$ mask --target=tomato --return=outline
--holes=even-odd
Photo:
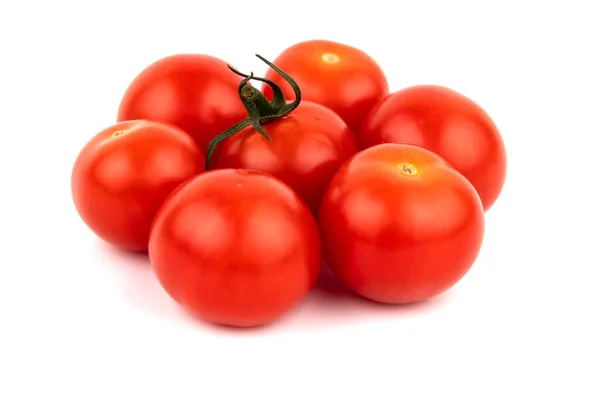
[[[289,115],[261,126],[273,141],[266,140],[253,126],[249,126],[222,142],[220,152],[215,164],[215,168],[245,168],[259,170],[270,174],[280,179],[293,188],[307,204],[313,213],[317,215],[320,202],[327,185],[335,173],[344,162],[357,151],[355,138],[342,119],[334,112],[320,105],[303,100]]]
[[[172,124],[184,130],[194,138],[205,155],[208,144],[213,137],[246,117],[246,112],[237,94],[238,78],[228,68],[226,62],[211,56],[199,54],[177,54],[160,59],[143,70],[133,81],[124,94],[119,107],[117,121],[145,119]]]
[[[274,60],[274,64],[291,76],[299,84],[304,99],[326,106],[340,115],[352,130],[356,129],[362,120],[375,104],[390,91],[387,80],[383,71],[373,58],[361,50],[344,44],[325,40],[311,40],[298,43],[286,49]],[[293,94],[292,88],[285,81],[283,77],[270,68],[265,76],[281,86],[286,97],[292,98]],[[271,98],[273,94],[270,86],[263,84],[262,88],[267,98]]]
[[[403,89],[389,95],[380,102],[366,118],[361,128],[355,132],[360,149],[383,143],[401,143],[418,145],[439,154],[468,179],[478,192],[486,211],[494,204],[503,188],[506,174],[506,152],[503,140],[495,124],[486,112],[472,100],[454,90],[434,85],[420,85]]]
[[[141,120],[135,120],[118,123],[96,134],[79,153],[73,166],[71,178],[72,199],[80,216],[90,229],[102,239],[122,249],[146,252],[152,220],[164,200],[180,183],[205,170],[204,155],[190,136],[178,128],[165,124]]]
[[[473,265],[482,244],[484,231],[484,210],[476,191],[467,179],[436,154],[419,146],[396,144],[381,144],[359,152],[342,167],[333,179],[324,196],[319,216],[324,257],[331,270],[351,289],[366,298],[385,303],[409,303],[425,300],[446,291],[461,279]]]
[[[151,234],[149,253],[152,266],[159,281],[169,295],[184,308],[200,318],[213,323],[234,326],[253,326],[269,324],[289,311],[304,298],[314,285],[321,266],[321,248],[317,223],[300,197],[288,186],[268,174],[250,170],[220,169],[201,174],[178,188],[165,202],[158,214]]]

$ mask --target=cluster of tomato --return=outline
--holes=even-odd
[[[183,307],[208,322],[236,326],[255,326],[272,322],[296,306],[315,285],[323,262],[349,289],[373,301],[398,304],[424,300],[442,293],[459,281],[474,263],[483,241],[485,212],[495,202],[503,186],[507,169],[504,142],[490,117],[476,102],[448,88],[423,84],[391,92],[383,69],[362,50],[332,41],[317,40],[298,43],[285,50],[272,62],[257,56],[269,66],[265,78],[243,73],[219,59],[201,54],[178,54],[160,59],[143,70],[132,82],[121,101],[116,123],[94,136],[79,153],[72,171],[72,194],[77,211],[89,228],[104,240],[123,249],[148,252],[152,268],[165,291]]]

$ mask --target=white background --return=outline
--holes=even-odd
[[[0,399],[197,399],[443,399],[538,399],[553,394],[562,399],[600,399],[598,376],[599,241],[598,147],[600,106],[600,24],[592,1],[546,2],[376,1],[336,4],[331,1],[210,1],[110,2],[3,1],[0,6],[0,322]],[[253,56],[257,52],[270,59],[296,41],[320,38],[340,41],[368,51],[386,71],[392,90],[423,82],[447,85],[473,98],[487,110],[503,133],[508,153],[508,176],[502,196],[488,213],[483,251],[468,275],[450,291],[432,301],[411,307],[378,306],[353,298],[330,282],[322,283],[300,307],[279,322],[264,329],[236,330],[218,328],[190,319],[159,287],[145,258],[119,252],[100,242],[79,220],[70,197],[70,171],[78,151],[93,134],[114,122],[119,101],[130,80],[148,64],[166,55],[181,52],[198,52],[216,55],[243,69],[263,73],[264,65]]]

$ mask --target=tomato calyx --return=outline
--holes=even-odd
[[[119,129],[112,133],[110,136],[114,138],[122,135],[128,132],[128,129]]]
[[[418,172],[418,170],[416,166],[412,164],[403,162],[397,165],[398,169],[404,174],[410,176],[416,175]]]
[[[238,123],[222,133],[214,137],[209,143],[206,158],[206,170],[208,170],[211,158],[217,146],[220,142],[237,133],[246,127],[251,125],[263,136],[268,140],[272,141],[271,137],[265,132],[261,125],[271,122],[285,116],[297,108],[301,101],[301,90],[295,81],[287,74],[274,64],[257,54],[256,56],[284,78],[290,85],[294,91],[295,97],[293,102],[287,104],[281,87],[274,82],[266,78],[254,76],[252,72],[248,75],[237,70],[230,65],[227,65],[230,70],[236,74],[244,78],[240,83],[238,87],[238,93],[243,104],[248,114],[248,118]],[[273,99],[269,102],[260,90],[247,84],[251,80],[255,80],[263,82],[270,86],[273,92]]]

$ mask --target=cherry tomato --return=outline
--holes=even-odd
[[[118,123],[98,133],[86,144],[77,157],[72,170],[71,183],[73,201],[80,216],[90,229],[102,239],[122,249],[146,252],[152,220],[164,200],[179,184],[204,170],[204,155],[190,136],[178,128],[165,124],[141,120],[135,120]]]
[[[235,326],[255,326],[270,323],[289,311],[303,299],[315,284],[321,265],[321,248],[317,223],[304,203],[293,190],[276,178],[258,171],[227,169],[205,172],[181,186],[167,199],[157,216],[151,235],[149,254],[156,276],[168,294],[183,307],[202,319],[213,323]]]
[[[402,143],[422,146],[440,155],[469,180],[478,192],[485,210],[489,209],[497,199],[503,187],[506,174],[506,152],[503,140],[494,122],[478,104],[463,95],[444,87],[433,85],[421,85],[407,88],[388,95],[371,112],[365,120],[362,128],[355,132],[360,149],[383,143]]]
[[[224,141],[215,164],[215,168],[243,168],[259,170],[270,174],[280,179],[293,188],[307,204],[316,217],[320,202],[327,185],[335,173],[344,162],[357,151],[355,138],[342,119],[334,112],[320,105],[303,100],[296,109],[284,117],[261,126],[273,141],[268,140],[252,126],[247,127]]]
[[[155,62],[142,71],[133,81],[125,92],[120,105],[117,118],[118,121],[138,119],[145,119],[172,124],[184,130],[194,138],[205,155],[208,143],[215,136],[246,117],[246,112],[239,98],[237,91],[239,80],[228,68],[226,62],[211,56],[199,54],[179,54],[163,58]]]
[[[366,53],[356,48],[336,42],[323,40],[311,40],[298,43],[286,49],[274,60],[274,64],[291,76],[301,88],[303,99],[318,103],[331,109],[341,116],[352,130],[358,127],[361,121],[376,103],[389,92],[388,82],[381,67]],[[283,77],[270,68],[265,77],[271,79],[282,87],[287,98],[293,98],[293,90]],[[273,94],[270,86],[262,84],[262,89],[268,99],[272,98]]]
[[[333,272],[351,289],[366,298],[385,303],[407,303],[425,300],[446,291],[461,279],[469,270],[477,257],[483,240],[484,228],[484,211],[477,193],[468,180],[445,162],[440,156],[418,146],[397,144],[382,144],[359,152],[344,165],[332,180],[323,199],[319,217],[325,259]]]

